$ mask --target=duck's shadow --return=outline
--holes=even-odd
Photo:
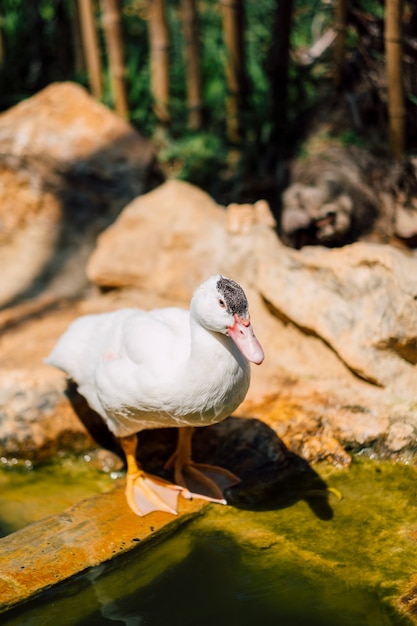
[[[238,508],[253,510],[271,510],[289,507],[301,500],[305,501],[316,516],[323,520],[330,520],[333,516],[333,511],[330,505],[330,493],[325,482],[307,461],[290,451],[272,429],[258,419],[230,417],[217,424],[195,429],[193,437],[193,459],[197,462],[202,462],[220,466],[231,471],[242,480],[239,484],[228,489],[225,493],[228,503]],[[177,429],[173,428],[154,429],[140,432],[137,457],[146,471],[160,476],[172,481],[172,472],[164,468],[164,464],[174,451],[177,443]],[[120,446],[99,415],[89,407],[85,400],[78,392],[75,384],[69,380],[66,394],[76,413],[90,434],[100,446],[118,454],[124,461],[124,456]]]

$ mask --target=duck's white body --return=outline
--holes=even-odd
[[[224,502],[221,491],[211,479],[204,475],[205,471],[220,473],[235,483],[237,478],[221,468],[195,464],[191,459],[191,427],[208,425],[220,421],[232,413],[244,399],[250,383],[250,361],[260,364],[265,356],[252,330],[246,297],[241,287],[233,281],[218,275],[212,277],[200,286],[193,295],[189,312],[175,307],[146,312],[135,309],[125,309],[116,312],[84,316],[74,321],[58,342],[46,362],[62,370],[77,383],[78,391],[105,421],[112,432],[119,438],[127,459],[127,499],[133,511],[141,516],[156,509],[175,512],[178,493],[188,494],[186,472],[194,485],[197,477],[203,491],[208,489],[217,501]],[[131,436],[147,428],[180,427],[178,447],[168,466],[174,466],[177,484],[168,487],[139,468],[135,459],[136,437]]]
[[[84,316],[73,322],[47,359],[48,363],[65,371],[78,385],[78,392],[84,396],[90,406],[101,415],[113,433],[119,437],[130,435],[144,429],[173,426],[202,426],[222,420],[237,408],[247,394],[250,378],[250,366],[231,338],[205,329],[192,318],[189,312],[178,308],[169,308],[147,312],[135,309],[126,309],[110,313]]]

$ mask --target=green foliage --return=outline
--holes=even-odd
[[[209,0],[200,6],[199,20],[202,64],[201,66],[203,90],[203,99],[206,107],[208,120],[205,122],[211,124],[215,127],[224,129],[225,113],[226,84],[224,74],[226,59],[223,39],[222,28],[221,13],[216,5],[215,0]]]
[[[160,155],[172,173],[202,185],[210,175],[215,178],[223,165],[229,148],[226,137],[226,107],[227,87],[225,73],[226,57],[219,0],[198,0],[203,96],[203,131],[199,134],[191,133],[187,127],[186,89],[180,0],[166,0],[167,15],[171,41],[170,55],[171,119],[167,145]],[[4,109],[33,94],[54,80],[73,80],[88,86],[87,72],[74,67],[73,41],[75,0],[3,0],[1,12],[6,61],[0,69],[0,109]],[[275,141],[270,79],[269,75],[271,39],[278,0],[245,0],[246,28],[245,32],[246,60],[249,87],[243,116],[244,136],[242,148],[242,160],[236,169],[245,178],[245,167],[250,164],[250,175],[255,177],[266,159],[265,155]],[[288,124],[292,131],[301,127],[303,116],[318,104],[321,87],[329,81],[332,58],[330,49],[310,66],[298,62],[300,52],[308,50],[334,22],[334,2],[327,0],[293,0],[292,51],[289,71]],[[154,137],[157,126],[150,89],[148,24],[146,18],[147,0],[121,0],[130,121],[147,137]],[[105,92],[102,101],[112,107],[108,61],[101,22],[100,3],[96,3],[97,10],[96,21],[99,34]],[[383,18],[384,4],[382,0],[353,0],[352,7]],[[358,33],[352,28],[347,29],[347,48],[353,50],[357,47]],[[359,134],[346,131],[343,142],[360,143]],[[417,104],[414,94],[408,94],[410,103]]]
[[[355,0],[354,4],[359,8],[364,11],[383,20],[385,12],[385,4],[384,0]]]
[[[364,137],[360,135],[357,131],[352,128],[348,128],[343,131],[340,136],[340,140],[342,144],[346,146],[350,146],[365,147],[366,145],[366,141]]]
[[[3,0],[1,4],[2,31],[5,61],[0,68],[0,109],[4,109],[37,92],[51,82],[73,78],[70,26],[70,3],[65,0]]]
[[[212,134],[200,133],[196,134],[186,133],[181,139],[171,140],[166,147],[161,149],[159,153],[159,160],[166,170],[176,177],[185,180],[190,181],[204,188],[209,187],[214,171],[217,175],[221,170],[225,168],[227,156],[227,150],[224,141],[219,137]]]
[[[327,28],[331,26],[334,14],[334,8],[331,2],[326,3],[321,0],[315,0],[308,2],[305,0],[294,0],[294,11],[293,22],[295,26],[292,31],[291,36],[292,46],[295,48],[302,48],[311,46]]]
[[[352,128],[347,128],[339,133],[332,133],[325,131],[308,137],[306,141],[301,142],[296,153],[297,159],[303,160],[315,154],[318,154],[325,151],[332,146],[343,146],[348,147],[353,146],[363,148],[367,146],[367,139],[360,134],[359,132]]]
[[[413,94],[409,93],[408,92],[407,96],[410,101],[415,105],[417,106],[417,96]]]
[[[144,18],[144,5],[136,0],[126,0],[122,5],[123,9],[122,13],[126,75],[128,87],[128,98],[131,122],[146,136],[150,137],[154,132],[156,121],[153,111],[150,87],[149,46],[147,24]]]
[[[203,128],[200,134],[191,133],[187,127],[186,91],[180,0],[166,0],[167,16],[170,35],[170,107],[171,121],[168,144],[159,155],[170,172],[207,188],[210,176],[215,179],[225,165],[228,146],[226,135],[226,107],[227,87],[225,73],[226,57],[219,0],[202,0],[198,3],[203,97]],[[24,97],[30,96],[54,80],[74,80],[88,86],[87,72],[75,68],[73,51],[74,3],[69,0],[4,0],[2,8],[6,59],[13,59],[13,63],[5,63],[0,72],[0,108],[6,108]],[[245,140],[239,172],[243,178],[249,163],[253,176],[263,160],[254,153],[262,153],[271,141],[273,128],[268,71],[272,29],[277,0],[247,0],[245,4],[246,16],[246,65],[249,86],[243,120]],[[121,0],[130,121],[146,136],[153,137],[157,128],[150,88],[149,45],[145,0]],[[292,46],[307,47],[328,24],[331,17],[331,8],[320,0],[295,0]],[[293,63],[290,72],[290,101],[291,119],[296,120],[301,111],[314,102],[317,91],[317,79]],[[103,65],[104,103],[112,107],[111,82],[98,2],[96,23],[99,34],[101,54]]]

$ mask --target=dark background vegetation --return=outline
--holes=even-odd
[[[385,2],[381,0],[352,0],[347,3],[347,23],[342,81],[335,81],[334,45],[327,46],[314,58],[309,54],[324,34],[335,26],[336,0],[246,0],[244,39],[247,87],[241,113],[241,135],[232,141],[227,130],[226,102],[228,89],[225,70],[227,51],[225,47],[220,1],[201,0],[196,3],[199,15],[200,62],[202,82],[202,125],[197,131],[189,128],[186,101],[186,86],[180,0],[166,0],[165,5],[170,36],[169,65],[170,89],[169,109],[170,121],[162,129],[154,110],[150,79],[148,9],[147,0],[122,0],[119,4],[122,20],[126,90],[130,120],[141,133],[156,143],[161,161],[169,173],[198,184],[218,198],[242,200],[268,196],[268,189],[285,184],[285,164],[293,155],[303,155],[303,141],[315,124],[328,120],[330,131],[343,143],[365,146],[375,153],[389,155],[386,56],[384,33]],[[72,80],[90,86],[81,48],[76,0],[1,0],[0,110],[4,110],[55,81]],[[417,146],[417,5],[411,0],[403,2],[403,73],[406,110],[406,151],[411,154]],[[94,6],[103,72],[103,102],[113,107],[109,64],[102,24],[102,3],[96,2]],[[288,73],[280,70],[280,31],[276,24],[284,4],[292,12]],[[280,107],[281,96],[285,106]]]

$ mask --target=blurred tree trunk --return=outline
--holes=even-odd
[[[103,15],[103,23],[108,53],[109,57],[110,73],[113,99],[115,110],[121,117],[128,119],[128,106],[126,92],[124,55],[119,0],[101,0],[102,11]]]
[[[95,25],[94,10],[92,0],[79,0],[79,8],[83,43],[91,90],[94,96],[99,100],[102,96],[102,74],[99,47]]]
[[[184,50],[186,74],[187,99],[188,107],[188,124],[191,129],[196,130],[201,129],[202,119],[202,105],[201,84],[200,61],[200,53],[198,23],[198,16],[196,0],[182,0],[181,5],[184,36]]]
[[[73,54],[73,62],[76,74],[80,74],[86,71],[85,59],[83,52],[81,30],[81,24],[78,0],[71,0],[70,7],[71,30]]]
[[[392,156],[396,160],[400,160],[404,157],[405,134],[405,120],[406,116],[404,98],[402,55],[403,48],[402,35],[402,24],[403,4],[402,0],[386,0],[385,31],[385,42],[387,71],[388,93],[388,105],[389,117],[390,139]]]
[[[336,33],[334,53],[335,66],[334,79],[335,86],[338,91],[343,86],[344,80],[345,52],[346,24],[348,0],[336,0],[335,13],[335,22],[334,26]]]
[[[286,135],[288,115],[288,81],[290,54],[290,41],[293,7],[293,0],[276,0],[276,4],[273,28],[271,47],[269,59],[269,77],[271,88],[272,110],[272,118],[274,126],[273,138],[280,153],[285,148],[286,142]]]
[[[164,126],[168,125],[170,120],[168,107],[169,99],[169,35],[165,10],[165,5],[164,0],[148,0],[148,18],[149,28],[150,50],[151,90],[154,102],[154,110],[159,123]]]
[[[224,39],[227,51],[226,74],[228,90],[227,105],[227,131],[229,140],[233,143],[237,143],[241,138],[243,131],[243,126],[242,119],[245,106],[248,86],[248,82],[245,69],[245,57],[244,34],[245,21],[244,6],[244,0],[221,0],[223,23]]]

